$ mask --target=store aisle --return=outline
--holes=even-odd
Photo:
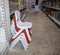
[[[40,10],[38,14],[36,14],[36,13],[28,15],[24,21],[31,21],[33,25],[32,30],[32,35],[33,33],[32,40],[32,41],[27,51],[24,51],[23,46],[22,48],[21,43],[19,43],[12,49],[14,50],[8,50],[10,51],[6,54],[11,55],[60,55],[60,30],[47,16],[42,12]]]

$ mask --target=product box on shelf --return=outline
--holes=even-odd
[[[55,18],[55,12],[53,11],[51,11],[50,16],[53,16],[51,17]]]
[[[55,19],[57,19],[60,23],[60,11],[56,11],[58,12],[55,12]]]

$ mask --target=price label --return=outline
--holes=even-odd
[[[0,0],[0,22],[2,22],[5,18],[5,13],[4,15],[5,11],[4,13],[4,7],[3,0]]]

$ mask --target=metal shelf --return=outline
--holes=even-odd
[[[54,18],[52,16],[48,15],[52,20],[60,26],[60,22]]]
[[[11,38],[10,25],[10,16],[8,15],[10,15],[9,11],[8,0],[0,0],[0,55],[6,54],[5,53],[6,51],[4,50],[9,50],[6,48],[9,48],[9,39]]]
[[[51,9],[58,10],[60,11],[60,8],[55,7],[51,7],[46,5],[43,5],[43,6]]]
[[[16,10],[12,10],[10,14],[10,16],[15,13]],[[20,11],[24,9],[25,9],[25,7],[21,9],[20,10]]]

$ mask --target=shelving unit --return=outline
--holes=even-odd
[[[11,0],[13,1],[9,1],[10,7],[9,5],[10,9],[10,15],[11,15],[17,10],[22,10],[26,8],[26,1],[24,0],[13,0],[15,1]]]
[[[55,10],[59,10],[60,12],[60,8],[48,6],[46,5],[42,5],[45,7]]]
[[[5,54],[3,53],[6,52],[6,51],[9,46],[9,41],[11,37],[11,36],[10,27],[9,29],[10,25],[10,18],[9,14],[10,16],[9,11],[9,5],[8,7],[9,3],[8,5],[8,0],[0,0],[0,55],[1,55]]]
[[[42,2],[41,9],[45,14],[49,16],[52,20],[60,26],[60,0],[43,0]]]
[[[27,14],[26,8],[27,8],[26,0],[11,0],[13,1],[9,0],[9,3],[10,7],[9,5],[10,13],[10,17],[14,17],[13,16],[13,15],[17,9],[18,10],[19,10],[21,14],[21,18],[23,21],[24,19],[22,19],[22,18],[24,14]],[[11,18],[11,19],[12,19],[13,18]]]
[[[55,24],[56,22],[60,27],[60,22],[54,18],[52,16],[48,15],[54,22],[55,20]]]

